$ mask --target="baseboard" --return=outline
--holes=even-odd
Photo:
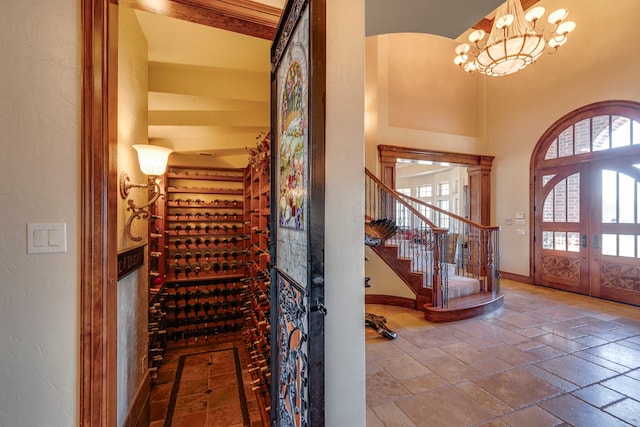
[[[374,304],[391,305],[414,309],[416,308],[416,300],[411,298],[395,296],[383,295],[369,294],[365,294],[365,304]]]
[[[533,284],[534,282],[532,277],[530,276],[520,275],[518,274],[501,271],[500,273],[501,277],[502,278],[519,282],[527,284]]]
[[[137,390],[133,400],[130,405],[127,415],[124,420],[123,427],[137,427],[148,426],[150,422],[150,388],[151,388],[149,371],[147,370]]]

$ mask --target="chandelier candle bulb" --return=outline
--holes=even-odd
[[[544,7],[538,6],[525,13],[519,0],[507,0],[497,11],[492,30],[485,41],[485,31],[478,29],[471,32],[468,37],[469,41],[475,45],[474,49],[467,43],[459,44],[455,49],[454,63],[470,74],[479,73],[491,76],[505,76],[521,70],[533,63],[539,58],[547,46],[551,49],[550,53],[554,53],[558,48],[566,43],[568,34],[575,29],[576,23],[572,21],[564,21],[568,15],[568,10],[563,8],[552,12],[546,20],[555,28],[544,28],[536,30],[536,24],[545,13]]]

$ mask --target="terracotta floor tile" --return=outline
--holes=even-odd
[[[367,409],[366,414],[366,427],[384,427],[384,424],[382,423],[371,409]]]
[[[634,426],[640,425],[640,402],[629,398],[620,401],[615,403],[605,408],[605,411],[617,417]]]
[[[612,416],[570,395],[565,395],[539,403],[540,407],[558,418],[574,426],[604,426],[611,427],[622,426],[629,427],[627,424]]]
[[[206,411],[200,411],[186,414],[174,415],[172,423],[172,427],[207,427],[207,415]]]
[[[534,339],[542,343],[566,352],[573,352],[583,350],[587,348],[587,346],[578,342],[568,339],[562,337],[554,334],[550,333],[534,338]]]
[[[505,403],[515,409],[523,407],[554,395],[562,391],[561,390],[527,372],[521,368],[517,368],[512,370],[502,372],[475,380],[473,382]]]
[[[380,405],[373,408],[373,411],[382,425],[389,427],[415,427],[415,425],[396,404],[392,403]]]
[[[553,334],[570,340],[574,340],[578,338],[589,336],[588,334],[576,328],[570,328],[562,325],[556,324],[548,324],[543,326],[540,328]]]
[[[405,335],[406,339],[413,343],[414,345],[423,349],[435,347],[459,342],[460,340],[453,335],[438,329],[429,329],[431,330],[422,331]]]
[[[231,405],[212,408],[207,411],[207,427],[224,427],[236,425],[243,425],[243,420],[241,408],[238,402],[236,402]]]
[[[205,395],[208,401],[208,408],[213,409],[213,408],[226,407],[235,403],[239,404],[237,400],[238,398],[238,388],[235,384],[229,387],[212,389],[208,395]]]
[[[565,392],[570,392],[574,391],[579,388],[579,386],[560,377],[547,371],[542,369],[537,366],[533,365],[527,365],[522,367],[523,370],[540,379],[548,383]]]
[[[594,364],[585,360],[572,355],[566,355],[540,362],[535,365],[545,370],[582,387],[608,379],[618,375],[616,372]]]
[[[588,335],[586,336],[575,339],[573,340],[590,348],[600,346],[608,343],[608,341],[598,337]]]
[[[409,391],[397,380],[385,371],[381,371],[366,378],[366,402],[369,407],[373,407],[391,402],[401,398],[410,396]]]
[[[429,375],[401,380],[400,382],[404,388],[408,390],[412,394],[418,394],[423,393],[430,390],[441,387],[448,386],[449,384],[445,379],[437,375],[433,374]]]
[[[548,359],[560,356],[565,354],[565,352],[556,348],[539,343],[541,345],[525,351],[541,359]]]
[[[482,349],[486,352],[502,360],[515,366],[525,364],[532,363],[541,359],[534,355],[510,345],[503,344]]]
[[[528,328],[519,329],[515,329],[513,332],[528,338],[532,338],[538,336],[546,334],[548,332],[538,327],[526,327]]]
[[[159,384],[152,387],[150,395],[150,402],[167,401],[170,397],[171,391],[173,387],[173,383],[167,383],[163,384]]]
[[[625,398],[625,396],[599,384],[595,384],[572,392],[573,395],[596,407],[601,408],[621,400]]]
[[[500,419],[510,426],[525,427],[553,427],[562,423],[562,421],[546,411],[536,406],[530,406],[532,407],[525,408],[504,416]]]
[[[513,368],[514,366],[500,359],[495,357],[490,358],[477,361],[470,364],[471,367],[485,375],[491,374]]]
[[[573,355],[589,361],[593,363],[619,373],[623,373],[629,371],[629,368],[599,357],[585,350],[573,353]]]
[[[396,403],[399,407],[416,426],[422,426],[457,427],[474,425],[494,417],[485,409],[463,393],[453,387],[445,387],[408,398],[400,400]]]
[[[640,381],[634,379],[630,377],[624,375],[603,382],[602,385],[634,399],[640,402]]]
[[[387,359],[378,359],[377,363],[387,372],[395,378],[399,380],[419,376],[423,376],[431,373],[431,370],[427,368],[409,355],[403,353],[399,353],[395,357]]]
[[[589,349],[587,352],[599,357],[629,368],[632,368],[640,366],[640,350],[636,350],[616,343],[609,344]]]
[[[640,381],[640,369],[636,369],[636,370],[628,372],[625,374],[626,376],[637,380]]]
[[[453,384],[467,380],[471,378],[478,377],[483,374],[472,367],[460,361],[451,355],[443,357],[431,360],[429,364],[429,369],[449,382],[449,383]]]
[[[462,392],[493,415],[498,416],[512,411],[512,408],[479,386],[471,382],[464,382],[456,385],[457,389]]]
[[[471,363],[486,359],[492,358],[491,355],[483,351],[479,350],[471,344],[464,342],[459,342],[454,344],[444,345],[439,347],[440,349],[453,356],[457,359],[465,363]]]

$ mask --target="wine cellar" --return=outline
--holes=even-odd
[[[249,377],[249,387],[245,387],[244,393],[254,393],[260,417],[264,425],[269,425],[270,397],[270,288],[269,257],[270,186],[268,176],[252,168],[242,169],[170,166],[162,179],[164,197],[154,206],[149,223],[150,292],[149,297],[149,360],[152,386],[163,381],[162,370],[167,354],[173,350],[193,352],[222,345],[240,347],[239,358],[244,375]]]

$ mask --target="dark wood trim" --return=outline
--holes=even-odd
[[[395,170],[395,163],[400,159],[423,160],[448,163],[467,166],[469,179],[469,220],[485,226],[490,225],[491,201],[491,172],[494,156],[478,155],[463,153],[447,152],[407,147],[384,145],[378,145],[378,149],[382,166],[382,174],[381,181],[390,188],[395,188],[396,175]]]
[[[81,176],[81,195],[80,342],[79,420],[80,426],[111,426],[116,424],[117,412],[116,385],[117,381],[116,360],[116,283],[117,271],[116,226],[117,180],[115,166],[115,130],[117,126],[115,108],[117,72],[113,72],[117,53],[115,46],[117,34],[117,17],[112,13],[108,0],[81,0],[82,35]]]
[[[273,40],[283,9],[248,0],[164,0],[152,2],[141,0],[116,0],[120,5],[160,15],[166,16],[191,22],[269,40]]]
[[[408,308],[413,309],[417,309],[416,304],[416,300],[414,299],[403,297],[387,295],[369,294],[365,294],[365,304],[369,304],[390,305]]]
[[[448,306],[443,308],[437,308],[428,303],[424,307],[424,318],[428,321],[436,323],[456,321],[471,318],[494,311],[502,306],[504,302],[504,293],[495,294],[491,293],[475,294],[468,296],[450,300]]]
[[[149,371],[147,370],[136,392],[123,424],[123,427],[131,427],[148,426],[150,422],[150,396],[151,384]]]
[[[536,236],[536,218],[535,205],[536,197],[535,190],[536,171],[543,167],[538,165],[557,167],[583,162],[591,162],[596,155],[598,160],[633,154],[637,154],[638,146],[602,151],[595,153],[586,153],[578,158],[574,156],[550,160],[545,160],[546,153],[550,145],[560,133],[570,126],[586,118],[601,115],[624,115],[640,121],[640,103],[629,100],[607,100],[585,105],[566,114],[554,122],[541,136],[532,151],[530,166],[529,194],[530,204],[529,212],[532,219],[529,223],[530,236]],[[535,284],[535,273],[536,254],[534,238],[529,238],[529,245],[530,254],[529,275]]]
[[[522,283],[529,284],[533,284],[534,282],[533,277],[529,276],[512,273],[501,271],[500,274],[501,278],[503,279],[516,281]]]
[[[399,159],[426,160],[466,165],[470,166],[475,165],[480,166],[485,165],[490,165],[495,157],[463,153],[449,152],[408,147],[385,145],[377,145],[381,160],[395,163]]]

